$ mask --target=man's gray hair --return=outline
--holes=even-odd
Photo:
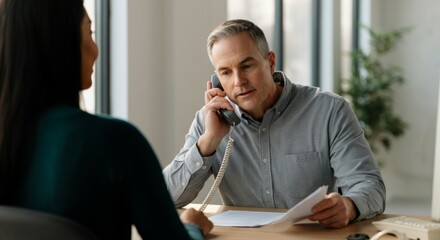
[[[212,48],[215,43],[216,42],[221,39],[231,37],[243,32],[247,32],[255,42],[258,50],[263,58],[267,60],[267,55],[270,50],[265,36],[262,30],[256,25],[250,21],[242,19],[236,19],[232,20],[228,20],[224,22],[219,25],[212,31],[208,37],[207,42],[207,49],[208,55],[212,63]]]

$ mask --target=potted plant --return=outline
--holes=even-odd
[[[405,28],[389,32],[381,33],[374,31],[370,27],[363,26],[368,32],[371,38],[371,51],[367,53],[363,50],[359,49],[350,52],[353,65],[350,78],[342,80],[341,95],[347,98],[359,120],[360,124],[371,147],[373,152],[376,153],[382,148],[388,151],[391,147],[392,139],[403,135],[408,124],[393,112],[393,89],[396,84],[401,84],[405,81],[401,69],[396,66],[384,66],[380,58],[394,48],[398,41],[402,39],[403,35],[411,29]],[[378,164],[384,164],[380,160]]]

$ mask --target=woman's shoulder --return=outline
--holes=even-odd
[[[143,137],[138,128],[133,124],[126,120],[121,119],[108,115],[104,115],[92,114],[75,107],[68,107],[64,106],[52,109],[45,114],[42,119],[42,123],[60,129],[69,129],[72,131],[78,131],[85,135],[94,136],[115,137],[119,136],[121,137],[129,135],[139,137]]]
[[[139,137],[143,137],[141,131],[132,123],[127,120],[108,115],[100,114],[99,115],[87,113],[88,112],[83,112],[85,118],[87,118],[86,125],[88,127],[93,129],[91,130],[95,130],[106,131],[107,135],[111,134],[122,135],[133,135]]]

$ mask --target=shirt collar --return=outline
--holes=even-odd
[[[283,86],[283,89],[281,94],[279,98],[271,109],[274,108],[276,112],[280,114],[283,112],[292,98],[293,97],[291,96],[296,94],[296,85],[291,82],[285,75],[282,71],[275,71],[273,75],[275,83],[276,82],[277,82]]]

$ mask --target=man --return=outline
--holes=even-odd
[[[264,34],[259,27],[248,21],[239,19],[226,21],[215,28],[208,38],[208,54],[224,90],[213,88],[209,81],[205,95],[205,105],[196,115],[187,135],[185,144],[174,160],[163,171],[169,189],[178,207],[188,204],[195,198],[211,174],[217,175],[223,158],[231,127],[219,115],[219,109],[226,109],[235,111],[242,121],[232,129],[230,136],[234,141],[229,163],[219,189],[224,204],[235,206],[279,208],[291,208],[321,185],[329,185],[329,193],[325,199],[312,208],[313,213],[309,219],[330,227],[337,228],[345,226],[350,222],[372,217],[383,212],[385,207],[385,187],[377,163],[356,117],[347,102],[341,97],[314,87],[295,85],[281,72],[275,71],[275,53],[269,50]]]

